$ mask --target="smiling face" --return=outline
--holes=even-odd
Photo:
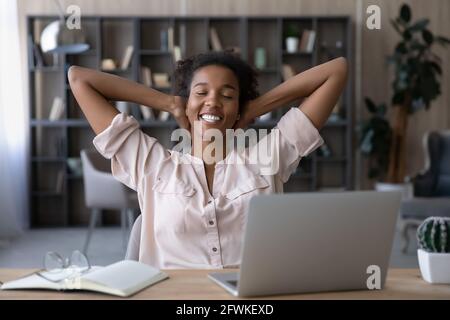
[[[192,128],[194,128],[194,121],[200,121],[203,133],[207,129],[214,128],[220,130],[224,135],[226,129],[232,128],[238,118],[239,108],[239,85],[238,80],[232,70],[222,66],[216,65],[210,65],[202,67],[195,71],[190,86],[190,92],[186,107],[186,113]]]

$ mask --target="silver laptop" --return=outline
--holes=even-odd
[[[401,196],[399,192],[356,191],[358,192],[316,193],[260,195],[253,197],[250,202],[244,237],[240,272],[227,273],[217,272],[208,274],[209,278],[236,296],[253,296],[332,291],[367,289],[368,277],[375,274],[371,270],[379,271],[379,282],[383,288],[387,273],[397,217]]]

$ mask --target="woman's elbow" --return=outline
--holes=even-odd
[[[336,74],[337,74],[345,80],[347,77],[348,70],[348,66],[347,59],[344,57],[339,57],[335,59],[336,68],[335,70]]]
[[[70,84],[72,86],[81,79],[81,74],[80,76],[81,70],[82,69],[78,66],[72,65],[68,70],[67,76]]]

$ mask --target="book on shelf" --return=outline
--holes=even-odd
[[[180,59],[182,56],[186,56],[186,50],[187,46],[186,41],[187,37],[186,24],[184,23],[180,23],[179,28],[179,41]],[[175,61],[178,61],[176,58]]]
[[[1,290],[20,289],[42,289],[62,291],[80,290],[91,291],[123,297],[127,297],[134,294],[143,289],[168,278],[167,274],[151,266],[138,262],[130,260],[123,260],[107,266],[93,266],[86,272],[74,277],[71,272],[70,268],[64,269],[60,272],[56,273],[51,271],[43,271],[36,273],[14,280],[5,283],[0,286]],[[70,278],[66,280],[56,281],[64,276],[61,272],[66,273]]]
[[[168,30],[163,29],[161,30],[160,31],[160,50],[163,51],[168,51]]]
[[[174,47],[174,31],[173,27],[169,27],[168,29],[167,38],[168,49],[169,51],[173,51]]]
[[[128,45],[126,49],[122,60],[121,63],[121,69],[124,70],[128,69],[130,65],[132,58],[134,50],[134,48],[132,45]]]
[[[311,31],[307,30],[303,30],[299,46],[299,51],[301,52],[305,52],[306,50],[307,45],[308,41],[309,33]]]
[[[310,53],[313,51],[316,35],[316,31],[312,30],[303,30],[302,35],[299,47],[299,51],[302,52]]]
[[[174,46],[173,54],[174,58],[175,63],[176,62],[182,59],[182,55],[180,46]]]
[[[282,73],[283,81],[285,81],[294,76],[295,76],[296,73],[292,65],[287,64],[283,64],[282,67]]]
[[[306,50],[306,52],[311,53],[313,51],[315,42],[316,35],[316,31],[312,30],[311,29],[308,38],[308,40]]]
[[[211,47],[213,51],[222,51],[222,45],[216,29],[213,27],[209,28],[210,38]]]
[[[167,73],[153,73],[153,82],[155,87],[160,88],[170,88],[169,74]]]
[[[61,169],[60,171],[59,169],[56,179],[56,188],[55,188],[57,193],[62,193],[64,188],[64,176],[65,174],[63,169]]]
[[[57,96],[55,97],[54,97],[52,105],[49,116],[49,120],[54,121],[59,120],[63,117],[64,111],[64,104],[62,98],[61,98]]]

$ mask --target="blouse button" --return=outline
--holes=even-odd
[[[209,223],[209,225],[212,225],[210,226],[214,225],[214,221],[212,220],[210,220]]]
[[[206,203],[210,204],[212,201],[210,200]]]
[[[217,248],[215,247],[213,247],[212,250],[213,252],[217,252]]]

